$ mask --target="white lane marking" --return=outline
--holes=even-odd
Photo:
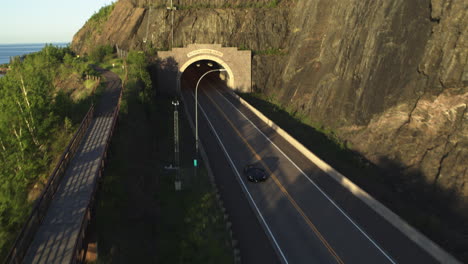
[[[286,258],[282,250],[279,245],[266,221],[261,213],[252,196],[248,190],[233,161],[227,151],[219,136],[200,103],[199,101],[198,103],[198,107],[199,105],[200,109],[208,122],[208,123],[215,135],[223,150],[231,165],[231,166],[236,174],[241,183],[243,188],[248,195],[249,199],[250,199],[268,232],[272,239],[274,243],[285,263],[289,263]],[[193,97],[193,92],[192,95]]]
[[[300,171],[302,175],[306,177],[314,186],[318,190],[346,217],[373,245],[388,259],[391,263],[396,264],[396,263],[370,236],[366,234],[366,233],[359,225],[354,222],[351,217],[346,214],[323,190],[297,165],[273,142],[248,118],[236,107],[222,94],[216,89],[215,89],[217,93],[221,95],[221,97],[225,100],[237,111],[254,127],[255,127],[257,131],[265,137],[276,149]]]

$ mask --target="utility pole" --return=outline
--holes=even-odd
[[[175,183],[175,190],[177,191],[181,190],[181,184],[180,169],[179,138],[179,129],[178,112],[179,100],[175,100],[171,102],[174,106],[174,152],[175,158],[174,156],[176,172]]]
[[[152,5],[150,5],[148,16],[146,28],[146,35],[144,39],[143,38],[143,43],[146,43],[148,39],[149,26],[151,13],[152,9]]]
[[[174,11],[178,9],[177,8],[173,6],[173,0],[171,0],[170,7],[167,7],[166,9],[171,11],[171,49],[173,48],[174,42]]]

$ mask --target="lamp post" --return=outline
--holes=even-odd
[[[223,69],[214,69],[206,72],[200,77],[196,85],[195,92],[195,140],[196,156],[194,161],[195,173],[195,177],[196,175],[196,171],[198,159],[199,147],[198,125],[198,87],[201,80],[208,74],[214,72],[224,72],[227,70]]]
[[[179,101],[175,100],[171,102],[174,106],[174,149],[175,159],[174,157],[176,170],[175,188],[177,191],[181,190],[181,180],[180,173],[179,142],[179,131],[178,112]]]

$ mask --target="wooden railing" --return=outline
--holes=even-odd
[[[92,211],[94,207],[95,197],[96,192],[98,188],[98,184],[102,176],[104,169],[105,163],[107,158],[108,150],[114,131],[116,127],[120,108],[123,90],[123,85],[119,97],[117,106],[115,108],[113,113],[111,129],[105,145],[103,154],[100,158],[100,167],[93,183],[93,190],[92,195],[87,207],[85,216],[82,221],[76,242],[74,246],[72,259],[71,263],[83,263],[85,262],[87,247],[86,239],[87,229],[90,222],[91,221]]]
[[[94,112],[94,104],[92,104],[86,115],[83,119],[77,131],[68,145],[51,175],[46,185],[39,198],[34,205],[30,215],[23,227],[7,257],[5,263],[11,264],[13,263],[17,264],[22,263],[24,257],[31,243],[34,238],[35,234],[47,212],[48,208],[61,181],[69,163],[76,152],[93,118]]]

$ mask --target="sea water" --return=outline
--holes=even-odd
[[[0,44],[0,65],[2,64],[9,63],[10,61],[10,57],[21,56],[30,53],[36,52],[41,50],[46,44],[44,43],[32,43],[30,44]],[[65,47],[69,43],[52,43],[52,45],[53,45],[61,47]]]

